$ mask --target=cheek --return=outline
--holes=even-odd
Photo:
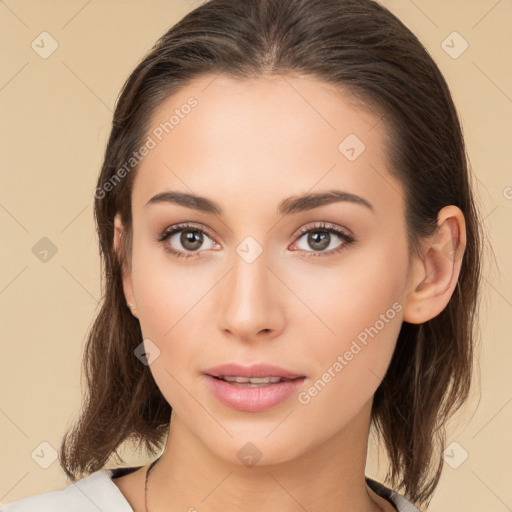
[[[325,337],[314,345],[304,345],[304,353],[309,361],[315,361],[313,374],[307,385],[296,398],[307,413],[306,418],[317,418],[324,417],[327,410],[330,420],[324,427],[334,432],[346,425],[372,397],[383,379],[392,357],[402,322],[402,305],[398,299],[393,301],[392,292],[387,294],[365,295],[364,293],[348,295],[339,304],[337,320],[334,314],[331,325],[337,336]],[[312,428],[316,422],[312,420]]]
[[[150,368],[156,383],[166,400],[174,407],[180,410],[191,406],[189,396],[183,392],[183,385],[194,379],[199,370],[198,363],[205,346],[205,338],[213,332],[213,327],[204,313],[209,299],[209,294],[218,279],[213,268],[203,265],[200,272],[197,265],[178,264],[162,249],[140,246],[133,251],[132,270],[132,280],[143,338],[151,340],[159,350],[158,357],[151,363]]]
[[[390,243],[373,249],[346,258],[336,271],[328,274],[318,270],[303,283],[301,293],[308,298],[308,304],[313,311],[318,312],[325,329],[317,329],[315,337],[317,343],[311,344],[304,340],[303,348],[309,360],[316,361],[313,382],[298,399],[300,403],[319,412],[333,403],[340,403],[339,421],[354,414],[371,398],[384,376],[391,359],[402,322],[402,292],[406,277],[406,247]]]
[[[400,306],[392,306],[402,300],[406,281],[407,259],[406,247],[399,241],[376,241],[367,247],[353,251],[347,251],[344,256],[329,268],[307,263],[288,275],[287,282],[303,301],[306,308],[296,301],[290,301],[298,311],[302,306],[302,322],[311,317],[319,328],[317,337],[325,341],[326,347],[332,347],[335,343],[339,349],[341,343],[345,343],[357,337],[361,332],[378,322],[377,327],[381,327],[380,316],[385,315],[385,326],[389,324],[388,320],[394,319]]]
[[[175,329],[182,323],[187,323],[189,313],[203,298],[211,285],[208,281],[208,271],[198,272],[196,266],[188,264],[181,264],[174,259],[158,246],[152,246],[146,242],[141,242],[138,246],[134,245],[132,264],[132,281],[142,330],[145,337],[154,338],[164,340],[171,337]]]

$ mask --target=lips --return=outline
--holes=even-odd
[[[210,391],[220,402],[229,407],[243,412],[260,412],[275,406],[279,404],[298,392],[306,377],[273,365],[261,364],[246,367],[236,364],[227,364],[208,369],[205,373],[206,382]]]

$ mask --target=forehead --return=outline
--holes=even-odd
[[[230,198],[232,192],[245,195],[248,202],[261,202],[262,197],[276,204],[285,196],[330,188],[340,188],[366,197],[385,198],[386,193],[396,198],[399,186],[388,173],[385,152],[387,134],[385,125],[378,114],[356,105],[355,98],[345,91],[311,77],[297,76],[266,76],[242,80],[220,75],[210,75],[194,80],[162,103],[151,118],[146,136],[152,140],[154,148],[139,163],[132,199],[140,206],[152,196],[167,189],[174,189],[203,195]]]

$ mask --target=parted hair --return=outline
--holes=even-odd
[[[336,86],[369,109],[378,112],[390,142],[385,146],[390,170],[403,186],[409,254],[418,252],[422,240],[435,232],[439,210],[448,205],[458,206],[465,216],[467,240],[457,285],[447,306],[439,315],[420,325],[403,322],[390,366],[375,394],[371,414],[372,426],[390,459],[386,482],[417,504],[428,504],[441,475],[446,422],[468,398],[472,379],[481,268],[482,233],[460,121],[448,87],[438,67],[414,34],[386,8],[371,0],[210,0],[191,11],[168,30],[129,75],[117,100],[110,133],[96,190],[94,204],[102,271],[102,298],[84,348],[83,367],[86,383],[83,406],[76,422],[63,436],[59,454],[61,466],[72,481],[103,468],[125,441],[136,441],[154,456],[161,448],[169,429],[171,407],[159,390],[147,365],[142,364],[133,352],[142,340],[140,324],[127,308],[122,283],[123,258],[114,248],[114,218],[118,211],[128,232],[122,243],[128,256],[131,250],[131,194],[136,166],[112,188],[105,186],[142,143],[148,132],[151,116],[164,100],[198,77],[222,74],[241,80],[276,74],[306,75]]]

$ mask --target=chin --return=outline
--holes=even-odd
[[[227,463],[246,467],[263,466],[271,466],[286,463],[300,456],[306,450],[305,446],[303,450],[297,443],[297,440],[288,436],[288,442],[276,435],[274,439],[267,437],[270,430],[265,429],[265,432],[246,433],[245,435],[236,435],[232,438],[219,440],[202,440],[214,455]]]

